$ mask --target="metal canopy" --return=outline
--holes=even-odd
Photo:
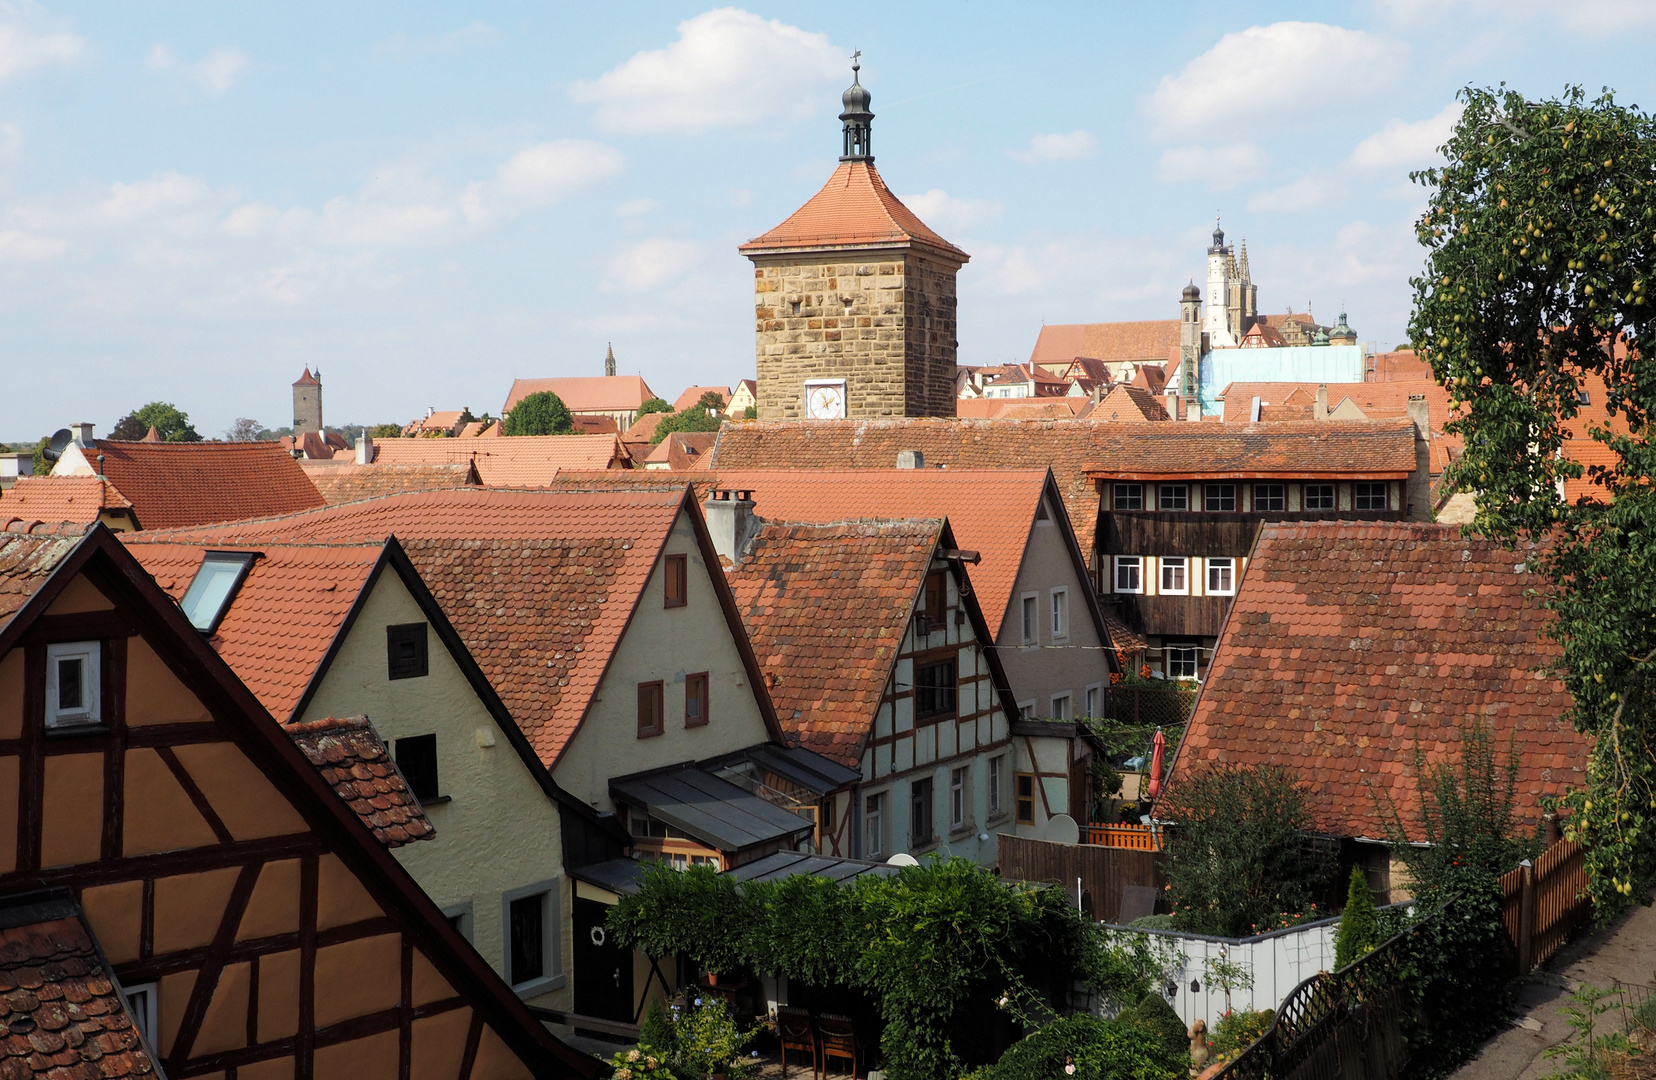
[[[609,787],[613,797],[641,809],[662,822],[722,852],[737,852],[753,846],[779,841],[788,841],[814,831],[815,823],[752,794],[735,784],[692,766],[612,780]]]
[[[821,797],[855,782],[861,778],[860,772],[837,763],[805,748],[785,746],[777,744],[767,744],[744,750],[744,756],[755,764]]]
[[[773,854],[727,872],[738,882],[779,880],[802,874],[810,874],[841,882],[864,876],[890,877],[896,874],[900,868],[883,863],[782,852]],[[651,862],[620,858],[572,869],[569,874],[576,879],[620,895],[636,895]]]

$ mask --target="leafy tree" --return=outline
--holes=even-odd
[[[718,432],[723,420],[714,411],[722,411],[725,403],[723,396],[714,391],[708,391],[698,400],[697,404],[668,416],[657,425],[651,444],[658,444],[672,432]]]
[[[552,391],[543,391],[525,396],[506,416],[504,434],[509,436],[530,435],[553,435],[570,434],[574,432],[573,418],[565,403]]]
[[[1256,926],[1275,925],[1285,913],[1304,912],[1321,893],[1332,869],[1329,857],[1308,842],[1311,818],[1306,792],[1289,774],[1268,765],[1250,768],[1220,765],[1192,774],[1162,798],[1157,813],[1174,822],[1164,858],[1174,916],[1181,930],[1234,937],[1249,936]]]
[[[1354,865],[1351,872],[1347,901],[1341,916],[1336,935],[1334,969],[1339,970],[1376,948],[1380,942],[1374,897],[1362,868]]]
[[[1172,1025],[1178,1029],[1180,1046],[1172,1048],[1152,1030],[1119,1018],[1114,1022],[1083,1015],[1057,1019],[1033,1031],[1007,1050],[996,1065],[982,1073],[989,1080],[1048,1080],[1053,1077],[1078,1080],[1116,1080],[1129,1077],[1138,1080],[1173,1080],[1186,1075],[1188,1067],[1188,1042],[1184,1038],[1184,1028],[1175,1013]],[[1066,1066],[1073,1066],[1073,1072],[1065,1073]]]
[[[643,402],[637,411],[635,419],[657,413],[673,413],[672,405],[660,397],[652,397]]]
[[[1566,795],[1566,833],[1585,842],[1591,895],[1599,918],[1607,918],[1656,881],[1656,582],[1649,569],[1656,560],[1656,448],[1648,438],[1656,397],[1656,303],[1656,118],[1617,103],[1609,90],[1591,101],[1575,86],[1558,98],[1532,101],[1503,88],[1463,90],[1466,109],[1444,149],[1446,164],[1412,175],[1432,191],[1416,234],[1428,250],[1425,273],[1416,280],[1410,339],[1448,389],[1458,414],[1445,430],[1463,437],[1466,453],[1449,468],[1448,485],[1475,493],[1475,530],[1510,544],[1546,541],[1525,551],[1525,563],[1550,583],[1543,600],[1557,616],[1548,630],[1563,648],[1558,672],[1573,697],[1572,722],[1592,739],[1585,786]],[[1608,449],[1612,463],[1586,470],[1605,487],[1605,497],[1566,501],[1559,482],[1583,476],[1583,466],[1562,454],[1586,378],[1602,378],[1612,422],[1589,428],[1590,438]]]
[[[369,436],[375,439],[392,438],[400,436],[402,429],[401,425],[390,423],[381,423],[373,426],[369,431]]]
[[[756,406],[748,406],[744,411],[744,420],[758,420],[758,412]]]
[[[136,441],[144,438],[153,425],[162,439],[169,442],[196,442],[202,439],[191,423],[187,414],[170,403],[155,401],[142,406],[118,420],[109,437],[114,440]]]
[[[255,420],[244,417],[238,417],[230,427],[224,433],[225,440],[231,442],[249,442],[258,441],[264,436],[265,430],[262,424]]]

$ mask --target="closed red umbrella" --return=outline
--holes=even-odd
[[[1164,761],[1165,743],[1165,737],[1162,729],[1158,727],[1153,739],[1148,790],[1150,798],[1154,799],[1159,795],[1162,783],[1161,779]]]

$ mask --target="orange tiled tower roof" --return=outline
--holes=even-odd
[[[871,245],[886,247],[904,243],[928,247],[965,262],[967,254],[928,227],[890,191],[871,161],[842,161],[823,188],[782,223],[738,248],[745,254],[782,249]]]

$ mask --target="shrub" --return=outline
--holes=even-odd
[[[1247,937],[1255,926],[1276,926],[1287,912],[1305,912],[1323,889],[1332,869],[1332,859],[1309,844],[1310,810],[1305,790],[1288,774],[1271,766],[1248,768],[1220,765],[1192,774],[1175,787],[1158,807],[1158,816],[1174,821],[1164,859],[1175,920],[1181,930],[1232,937]]]
[[[1251,1011],[1244,1010],[1225,1013],[1220,1019],[1210,1039],[1211,1060],[1233,1058],[1262,1037],[1274,1019],[1274,1013],[1269,1010]]]
[[[504,434],[509,436],[570,434],[574,432],[573,418],[565,403],[551,390],[525,395],[505,417]]]
[[[673,1071],[669,1068],[665,1055],[655,1048],[642,1042],[639,1046],[629,1051],[618,1052],[609,1061],[614,1070],[611,1080],[677,1080]]]
[[[653,397],[644,401],[639,407],[636,413],[635,419],[657,413],[669,413],[673,411],[671,404],[659,397]]]
[[[666,1058],[671,1058],[677,1053],[678,1039],[676,1029],[669,1019],[660,1001],[656,1000],[650,1003],[640,1028],[639,1047],[650,1047]]]
[[[746,1076],[749,1070],[743,1050],[756,1034],[756,1029],[743,1031],[731,1015],[725,1003],[718,998],[696,999],[692,1007],[675,1025],[677,1042],[674,1063],[694,1076],[703,1077],[720,1072],[732,1078]]]
[[[1185,1075],[1188,1067],[1187,1044],[1170,1054],[1156,1038],[1141,1028],[1082,1015],[1054,1020],[1036,1030],[1009,1048],[996,1065],[983,1071],[984,1080],[1048,1080],[1073,1076],[1075,1080],[1171,1080]],[[1065,1065],[1074,1065],[1074,1074],[1065,1074]]]
[[[1435,916],[1421,925],[1415,947],[1423,1029],[1411,1038],[1411,1072],[1420,1076],[1446,1075],[1473,1054],[1481,1042],[1503,1024],[1510,990],[1506,980],[1506,937],[1501,918],[1503,894],[1495,876],[1477,867],[1452,865],[1442,881],[1419,899],[1438,909]]]
[[[1138,1004],[1126,1010],[1115,1019],[1118,1024],[1139,1029],[1155,1039],[1165,1053],[1174,1058],[1188,1055],[1189,1038],[1186,1026],[1168,1001],[1159,990],[1152,990],[1143,996]]]
[[[1352,866],[1347,900],[1336,934],[1334,969],[1341,969],[1380,945],[1378,922],[1372,892],[1361,866]]]

